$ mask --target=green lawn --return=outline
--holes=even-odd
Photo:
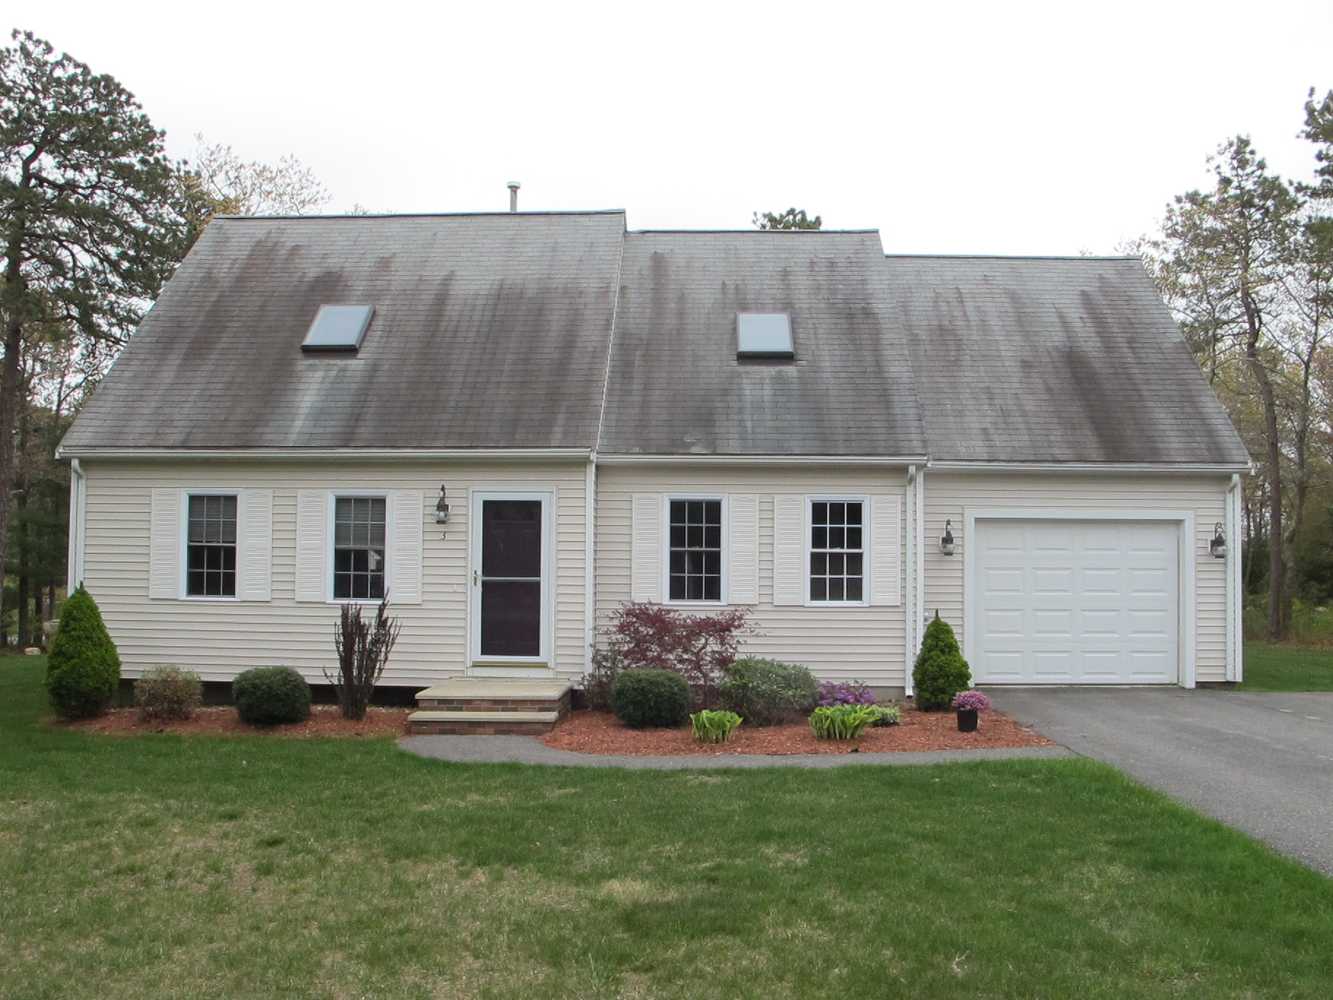
[[[1243,682],[1237,689],[1249,691],[1333,691],[1333,646],[1324,647],[1248,642],[1244,646]]]
[[[7,997],[611,997],[959,997],[1327,997],[1333,966],[1333,883],[1087,760],[1005,762],[920,768],[660,773],[444,765],[404,755],[389,742],[90,737],[43,727],[38,661],[0,658],[0,993]]]

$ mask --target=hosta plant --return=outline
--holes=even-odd
[[[858,739],[875,718],[874,706],[854,705],[839,705],[837,706],[821,706],[814,709],[809,719],[812,730],[817,739],[846,741]]]
[[[990,699],[982,692],[975,690],[967,690],[956,695],[952,702],[954,710],[963,711],[975,711],[980,712],[989,710],[991,706]]]
[[[872,716],[871,725],[875,727],[898,725],[901,720],[901,713],[899,707],[895,705],[871,705],[867,706]]]
[[[732,733],[742,722],[741,716],[733,712],[722,710],[703,710],[690,715],[694,740],[703,743],[722,743],[727,741]]]

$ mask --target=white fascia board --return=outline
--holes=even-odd
[[[932,461],[928,467],[933,471],[986,472],[1002,473],[1153,474],[1177,475],[1188,474],[1211,474],[1220,475],[1249,474],[1250,464],[1168,463],[1042,463],[967,461]]]
[[[288,462],[293,461],[373,461],[396,460],[418,461],[451,460],[527,461],[557,461],[588,462],[591,449],[552,448],[548,449],[421,449],[313,448],[200,449],[113,448],[61,448],[56,451],[56,459],[155,461],[211,460]]]
[[[677,455],[653,454],[599,454],[597,458],[598,465],[743,465],[776,466],[814,465],[825,466],[855,465],[864,466],[903,466],[924,464],[926,456],[888,456],[774,455],[683,454]]]

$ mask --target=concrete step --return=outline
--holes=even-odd
[[[421,709],[408,716],[409,731],[414,735],[435,734],[468,735],[519,734],[526,735],[540,734],[550,731],[563,713],[558,710],[528,711],[503,710],[441,710]]]
[[[457,678],[419,691],[415,698],[420,709],[453,711],[528,712],[555,711],[563,715],[570,707],[571,685],[565,680],[491,679]]]

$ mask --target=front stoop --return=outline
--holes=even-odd
[[[467,679],[459,678],[418,692],[416,696],[418,710],[408,717],[409,731],[415,735],[435,734],[460,735],[537,735],[547,732],[570,710],[571,686],[567,681],[488,679]]]

